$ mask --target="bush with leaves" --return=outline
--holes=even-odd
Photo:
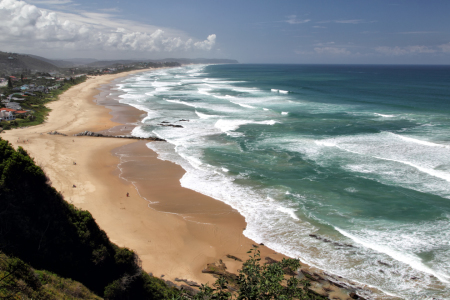
[[[214,283],[213,288],[207,285],[202,285],[199,292],[193,299],[200,300],[214,299],[221,300],[235,299],[242,300],[258,300],[281,299],[285,300],[292,299],[327,299],[309,290],[310,282],[305,279],[300,279],[296,277],[296,271],[300,266],[299,260],[293,259],[284,259],[280,262],[269,264],[261,265],[260,251],[256,248],[252,248],[248,253],[251,253],[250,258],[243,264],[236,281],[236,288],[231,288],[226,278],[222,276]]]

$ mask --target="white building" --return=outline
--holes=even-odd
[[[4,110],[0,110],[0,121],[7,121],[14,120],[15,118],[14,114],[12,113],[14,112]]]

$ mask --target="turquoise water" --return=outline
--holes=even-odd
[[[228,203],[244,215],[248,224],[245,235],[278,251],[301,259],[330,273],[378,288],[387,294],[412,299],[450,298],[450,67],[412,66],[325,66],[303,65],[196,65],[145,73],[126,78],[117,87],[124,92],[120,101],[147,111],[148,115],[132,133],[141,136],[157,136],[166,139],[169,143],[149,143],[148,147],[156,151],[160,158],[180,164],[188,172],[181,180],[182,185]],[[159,126],[164,121],[184,126],[180,128]]]

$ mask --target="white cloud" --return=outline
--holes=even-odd
[[[398,34],[427,34],[438,33],[435,31],[412,31],[408,32],[398,32]]]
[[[210,35],[209,35],[207,39],[203,41],[194,43],[194,46],[199,49],[206,50],[211,50],[215,43],[216,37],[216,35],[214,34]]]
[[[325,54],[342,55],[347,55],[352,53],[345,48],[335,47],[316,47],[315,49],[314,47],[314,51],[319,54]]]
[[[61,5],[65,4],[72,3],[72,0],[28,0],[29,3],[41,4],[46,5]]]
[[[324,46],[333,45],[336,43],[334,42],[328,42],[324,43],[318,43],[314,44],[314,46],[318,46],[320,47]]]
[[[387,55],[399,55],[427,53],[433,53],[437,52],[437,51],[433,49],[426,46],[413,46],[401,47],[395,46],[397,47],[390,47],[382,46],[380,47],[376,47],[375,50],[380,53]]]
[[[111,8],[107,8],[99,9],[100,11],[107,12],[120,12],[121,10],[119,8],[115,7]]]
[[[438,47],[440,48],[442,52],[449,53],[450,53],[450,41],[449,43],[441,45]]]
[[[357,24],[364,23],[364,21],[360,19],[355,19],[351,20],[336,20],[335,23],[348,24]]]
[[[330,23],[347,24],[354,24],[369,23],[373,23],[376,21],[367,21],[360,19],[350,19],[346,20],[331,20],[315,22],[319,24]]]
[[[301,24],[306,23],[312,21],[309,19],[303,19],[305,20],[298,19],[296,15],[290,15],[289,17],[288,15],[286,22],[292,25],[297,24]]]
[[[82,12],[78,14],[72,14],[57,12],[41,9],[31,4],[17,0],[0,0],[0,45],[23,47],[33,47],[43,49],[47,48],[122,51],[161,52],[200,50],[207,51],[212,49],[215,44],[216,34],[209,35],[205,41],[196,41],[175,30],[164,30],[156,27],[113,18],[108,14]],[[69,0],[44,0],[35,2],[44,3],[69,3]]]

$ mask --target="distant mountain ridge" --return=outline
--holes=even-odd
[[[35,56],[27,55],[12,53],[0,52],[0,76],[5,75],[16,73],[26,73],[30,70],[36,70],[42,72],[48,72],[59,71],[59,67],[52,63],[48,60],[44,60]]]
[[[51,72],[62,72],[66,69],[73,68],[103,68],[114,67],[118,65],[130,65],[143,62],[146,63],[154,63],[177,62],[181,64],[235,64],[240,63],[236,60],[228,59],[211,59],[199,58],[195,59],[183,58],[170,58],[154,60],[153,59],[113,60],[99,60],[91,58],[54,59],[51,59],[35,55],[0,52],[0,77],[15,74],[26,74],[33,71],[50,73]]]
[[[113,66],[119,64],[131,64],[141,62],[152,62],[156,63],[173,62],[177,62],[181,64],[235,64],[240,63],[236,60],[226,59],[208,59],[200,58],[196,59],[178,58],[168,58],[164,59],[154,60],[149,59],[135,60],[107,60],[101,61],[99,60],[88,64],[85,66],[94,67],[104,67]]]

